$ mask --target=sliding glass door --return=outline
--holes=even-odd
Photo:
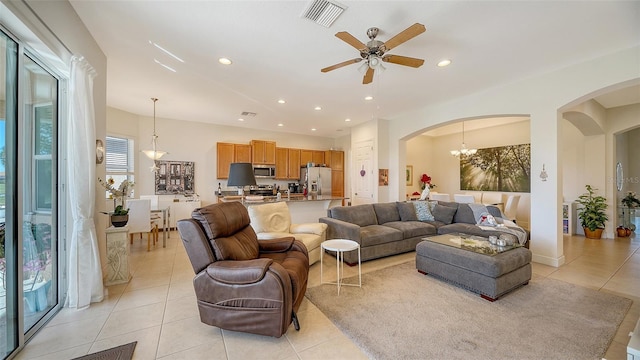
[[[18,346],[19,333],[18,320],[18,299],[16,295],[19,291],[17,266],[18,262],[18,242],[14,240],[18,238],[18,223],[16,214],[17,200],[16,196],[17,174],[16,170],[17,152],[17,81],[18,44],[0,31],[0,74],[1,84],[5,85],[0,87],[0,357],[4,358]]]
[[[59,305],[61,300],[59,283],[58,206],[58,186],[59,182],[58,159],[58,128],[59,80],[21,46],[15,39],[0,30],[0,78],[3,85],[0,89],[0,359],[5,358],[26,341],[37,330]]]

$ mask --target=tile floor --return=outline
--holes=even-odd
[[[166,248],[157,248],[147,253],[145,241],[135,241],[131,253],[133,279],[127,284],[109,287],[107,299],[84,310],[64,309],[44,327],[16,357],[16,359],[68,359],[133,341],[138,341],[133,359],[366,359],[365,355],[312,304],[305,300],[299,312],[302,329],[298,332],[291,327],[287,334],[279,339],[227,331],[202,324],[199,319],[192,283],[193,271],[177,233],[172,232]],[[534,276],[548,277],[631,298],[634,302],[606,354],[607,360],[626,359],[627,336],[640,316],[640,237],[633,238],[591,240],[580,237],[565,237],[564,249],[566,264],[558,268],[533,263]],[[414,259],[415,252],[363,263],[363,273]],[[317,286],[320,281],[320,262],[311,266],[309,286]],[[325,254],[325,274],[335,276],[335,259]],[[357,274],[357,268],[345,268],[347,275]]]

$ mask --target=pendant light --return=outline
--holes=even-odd
[[[154,161],[153,165],[150,169],[152,171],[156,171],[159,169],[156,165],[155,160],[158,160],[168,152],[157,150],[157,140],[158,136],[156,134],[156,102],[159,100],[156,98],[150,98],[153,102],[154,106],[153,117],[153,125],[152,146],[152,150],[143,150],[142,152],[149,158]]]
[[[473,148],[469,149],[466,147],[464,140],[464,122],[463,120],[462,127],[462,144],[460,149],[450,151],[451,155],[457,157],[462,157],[466,156],[473,155],[477,152],[477,149]]]

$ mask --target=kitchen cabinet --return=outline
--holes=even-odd
[[[300,152],[300,166],[306,166],[308,162],[312,162],[316,164],[325,164],[325,152],[321,150],[313,150],[301,149]]]
[[[301,149],[300,152],[300,165],[298,166],[306,166],[308,162],[312,162],[313,160],[313,151],[311,150]]]
[[[276,180],[298,180],[300,176],[300,149],[276,148]]]
[[[329,150],[324,152],[324,160],[327,165],[331,168],[332,180],[332,196],[337,196],[344,197],[344,151]]]
[[[251,153],[252,147],[248,144],[238,144],[217,142],[217,179],[227,179],[229,174],[229,168],[231,163],[238,162],[246,162],[251,163]]]
[[[262,164],[275,165],[276,161],[276,143],[272,141],[253,140],[251,141],[252,153],[252,160],[253,164]]]
[[[312,160],[316,165],[325,163],[325,155],[324,151],[318,151],[314,150],[312,153]]]
[[[296,181],[300,179],[300,155],[301,149],[288,149],[288,175],[290,180],[296,180]]]

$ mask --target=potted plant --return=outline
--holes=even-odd
[[[595,194],[595,190],[591,186],[586,184],[587,193],[580,195],[576,202],[582,206],[578,210],[578,216],[587,238],[596,239],[600,239],[605,226],[605,223],[608,219],[606,212],[607,207],[606,198]]]
[[[122,227],[126,225],[129,217],[128,214],[129,209],[124,209],[122,205],[117,205],[114,211],[110,216],[111,224],[115,227]]]

